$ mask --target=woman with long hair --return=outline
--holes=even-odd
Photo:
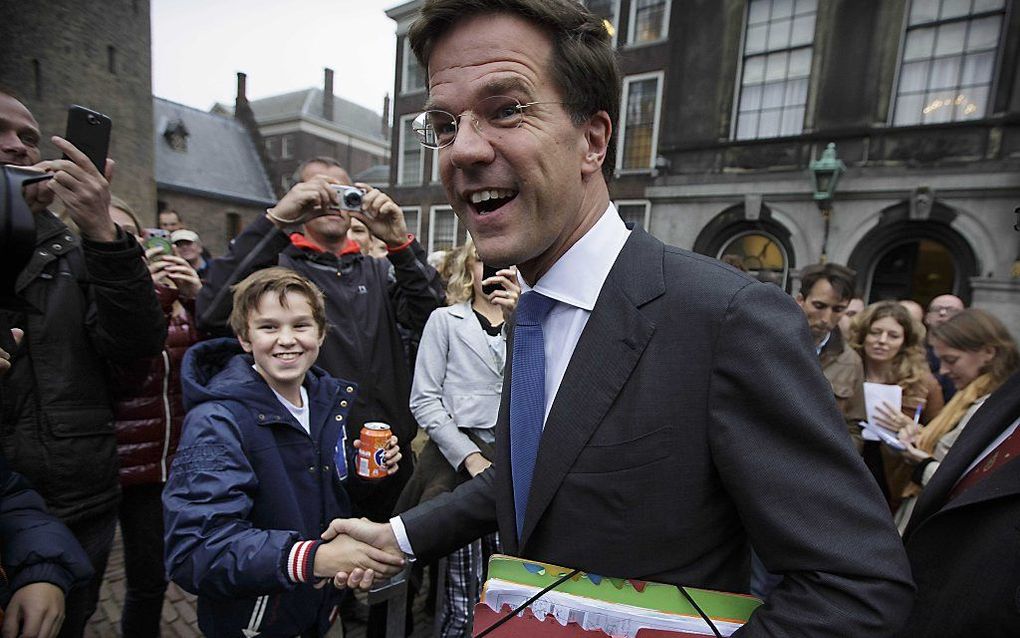
[[[163,350],[157,357],[113,365],[111,391],[115,421],[122,493],[119,516],[123,540],[127,585],[121,622],[122,635],[142,638],[158,636],[167,581],[163,563],[163,525],[161,495],[180,437],[185,412],[181,396],[180,368],[185,350],[200,339],[195,318],[195,300],[202,284],[196,271],[181,257],[151,249],[146,254],[153,285],[169,328]],[[144,232],[135,213],[124,200],[112,195],[110,209],[112,220],[141,243]]]
[[[901,534],[908,523],[917,495],[928,482],[973,415],[993,392],[1014,372],[1020,367],[1020,356],[1015,342],[1002,322],[989,313],[979,309],[968,309],[959,313],[947,321],[932,328],[929,340],[940,361],[940,372],[952,380],[957,391],[941,413],[923,428],[904,422],[899,436],[907,447],[902,456],[912,465],[911,483],[907,485],[903,494],[905,498],[896,517]]]
[[[400,511],[453,488],[488,468],[493,458],[494,430],[501,396],[506,348],[505,321],[514,310],[520,291],[514,268],[502,269],[484,281],[498,286],[487,294],[483,290],[483,266],[470,239],[465,245],[447,256],[448,273],[447,298],[451,305],[433,312],[425,327],[418,352],[409,408],[430,438],[421,453],[414,472],[396,508]],[[444,599],[437,635],[443,638],[470,637],[474,605],[477,601],[488,556],[498,550],[498,538],[493,534],[460,549],[447,557],[444,588],[439,593]]]
[[[917,414],[919,423],[926,424],[941,411],[944,403],[940,387],[927,365],[923,343],[925,335],[924,326],[912,318],[908,310],[896,301],[883,301],[870,305],[859,313],[851,327],[850,345],[860,354],[863,362],[866,382],[900,386],[902,393],[901,413],[883,407],[879,408],[876,419],[881,426],[897,431],[905,425],[900,416],[913,423],[913,416]],[[893,512],[898,508],[903,490],[909,481],[912,468],[892,448],[873,441],[866,441],[863,452],[864,459],[883,491]]]

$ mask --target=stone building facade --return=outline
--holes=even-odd
[[[101,3],[89,3],[90,9],[73,0],[49,0],[44,2],[2,2],[0,21],[0,84],[16,92],[39,122],[44,141],[41,148],[44,159],[61,156],[49,140],[50,135],[64,135],[68,106],[78,104],[109,115],[113,123],[109,156],[117,161],[113,190],[151,220],[155,220],[156,192],[153,173],[150,10],[149,0],[111,0]]]
[[[798,269],[825,257],[857,269],[859,289],[867,301],[894,298],[927,302],[937,294],[952,293],[998,314],[1020,338],[1020,234],[1013,230],[1015,208],[1020,202],[1020,6],[1013,0],[590,0],[585,3],[604,18],[619,52],[624,76],[616,138],[619,153],[611,193],[625,219],[642,225],[666,242],[714,256],[737,255],[758,276],[796,293]],[[415,0],[386,11],[396,23],[397,49],[391,179],[395,198],[420,215],[423,238],[435,249],[464,240],[436,179],[433,156],[416,149],[407,126],[424,101],[426,78],[406,44],[406,32],[421,3]],[[814,201],[808,166],[832,142],[848,169],[837,186],[828,230]]]

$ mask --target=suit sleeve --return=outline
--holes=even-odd
[[[199,328],[212,336],[230,336],[229,319],[232,308],[232,286],[258,270],[277,265],[280,253],[291,245],[289,236],[277,228],[263,215],[250,224],[231,243],[227,254],[210,262],[205,284],[199,293],[196,303]]]
[[[887,636],[897,632],[912,605],[913,586],[903,546],[877,486],[852,448],[828,383],[819,370],[803,317],[793,300],[776,287],[753,283],[735,292],[715,340],[710,396],[710,449],[721,479],[739,511],[753,547],[768,570],[784,578],[737,636]]]
[[[429,561],[444,556],[486,534],[497,531],[496,506],[494,495],[495,465],[457,487],[454,491],[444,493],[399,515],[417,560]]]
[[[240,434],[229,410],[221,406],[202,406],[187,414],[180,443],[163,496],[165,531],[165,565],[169,577],[185,590],[195,594],[219,597],[247,597],[293,589],[296,585],[287,575],[287,563],[291,550],[300,539],[297,531],[257,529],[248,521],[254,494],[259,487],[257,478],[243,451]]]

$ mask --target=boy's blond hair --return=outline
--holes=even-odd
[[[280,305],[286,307],[286,296],[288,292],[294,292],[304,296],[311,306],[313,318],[319,330],[320,336],[326,334],[326,324],[324,296],[317,286],[295,271],[281,267],[271,267],[254,273],[232,287],[233,297],[233,305],[229,320],[230,326],[236,336],[248,340],[248,321],[252,313],[256,311],[263,296],[267,294],[277,293]]]

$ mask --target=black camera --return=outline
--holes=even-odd
[[[362,202],[365,191],[356,187],[345,185],[331,184],[330,188],[337,192],[339,203],[336,208],[340,210],[353,211],[360,211],[362,208]]]

